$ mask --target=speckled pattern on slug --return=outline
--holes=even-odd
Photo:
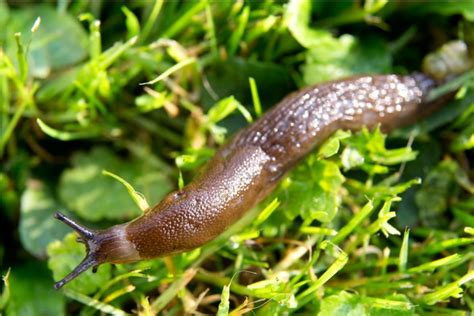
[[[181,190],[170,194],[155,207],[125,226],[128,238],[132,242],[142,258],[151,258],[196,248],[215,238],[270,192],[284,174],[299,160],[318,144],[340,128],[359,130],[364,125],[371,127],[380,124],[386,131],[418,119],[420,108],[427,106],[423,101],[428,91],[436,84],[422,73],[409,76],[388,75],[384,76],[363,76],[325,83],[304,89],[288,96],[256,122],[235,135],[226,146],[220,149],[199,176]]]
[[[336,130],[340,128],[352,129],[356,130],[363,126],[373,127],[379,123],[386,131],[413,121],[418,117],[417,110],[427,93],[435,84],[433,80],[422,74],[416,74],[409,76],[388,75],[374,76],[363,76],[325,83],[304,89],[288,96],[253,125],[239,133],[228,146],[229,150],[250,144],[260,146],[271,157],[274,162],[273,168],[277,170],[287,165],[293,164]]]
[[[359,129],[364,125],[371,127],[380,124],[386,131],[418,119],[420,108],[427,106],[423,101],[426,94],[434,85],[434,81],[421,73],[410,76],[387,75],[383,76],[363,76],[330,82],[307,88],[288,96],[256,122],[238,133],[227,145],[220,149],[199,176],[181,190],[170,194],[161,202],[142,216],[127,224],[125,228],[129,239],[134,245],[142,258],[151,258],[196,248],[215,238],[270,192],[280,179],[293,165],[318,144],[340,128]]]
[[[140,254],[141,258],[151,258],[161,254],[167,254],[195,248],[214,238],[239,218],[260,199],[259,195],[266,191],[268,177],[264,169],[269,159],[268,155],[257,146],[247,146],[231,154],[225,161],[217,156],[210,162],[206,171],[199,177],[180,191],[172,193],[151,210],[135,221],[131,222],[126,228],[127,235]]]

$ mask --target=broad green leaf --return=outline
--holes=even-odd
[[[306,52],[306,61],[303,67],[303,75],[304,81],[307,85],[348,76],[353,74],[362,73],[383,73],[389,71],[391,66],[391,57],[387,43],[382,38],[374,36],[357,38],[348,34],[341,35],[340,37],[334,37],[327,29],[314,29],[310,27],[311,5],[311,1],[299,0],[292,0],[287,7],[286,16],[289,30],[295,38],[300,44],[308,49]]]
[[[390,70],[391,64],[391,58],[387,44],[380,37],[356,38],[347,34],[335,39],[331,46],[318,45],[313,47],[308,51],[305,64],[303,67],[303,74],[305,83],[309,85],[324,81],[345,77],[356,74],[373,73],[385,73]]]
[[[11,316],[34,316],[65,315],[65,299],[62,294],[54,290],[53,283],[49,272],[43,263],[32,261],[26,264],[11,267],[11,274],[9,279],[10,287],[10,299],[7,306],[6,315]]]
[[[339,189],[344,181],[344,179],[338,167],[334,162],[328,161],[310,161],[310,158],[307,165],[303,164],[294,171],[284,185],[283,190],[279,198],[287,209],[286,215],[292,219],[300,214],[305,220],[317,220],[323,222],[330,222],[336,214],[340,203]]]
[[[19,226],[20,239],[24,248],[36,257],[43,258],[46,256],[46,249],[48,244],[52,241],[58,239],[62,239],[70,229],[64,225],[57,225],[57,220],[53,219],[53,214],[57,211],[63,208],[54,198],[48,187],[42,182],[38,180],[30,180],[27,184],[27,188],[23,193],[21,199],[21,214]]]
[[[86,250],[84,245],[77,242],[77,235],[74,233],[70,233],[61,241],[57,240],[52,242],[48,245],[47,252],[49,257],[48,262],[48,267],[53,273],[54,280],[58,281],[63,278],[69,273],[82,261],[86,254]],[[93,273],[90,269],[66,285],[66,287],[85,294],[91,294],[98,290],[104,283],[110,279],[111,275],[111,268],[110,264],[104,264],[99,267],[96,273]],[[53,282],[49,285],[53,288]]]
[[[30,73],[34,76],[44,78],[49,76],[52,71],[76,64],[87,56],[87,35],[77,19],[66,13],[61,14],[51,6],[47,5],[36,5],[34,6],[24,7],[20,10],[11,10],[8,26],[4,31],[8,34],[12,34],[16,32],[21,32],[24,44],[30,41],[32,35],[30,30],[37,17],[41,17],[41,24],[38,30],[34,34],[29,48],[28,61]],[[11,36],[7,36],[7,51],[10,53],[14,46]]]
[[[416,160],[411,161],[405,164],[405,167],[401,176],[401,181],[407,181],[411,179],[419,178],[422,179],[426,177],[430,170],[438,164],[441,158],[441,147],[438,141],[434,139],[430,139],[426,141],[415,141],[413,144],[413,149],[419,153]],[[417,188],[416,187],[409,189],[401,195],[402,200],[399,204],[399,208],[396,219],[398,228],[403,229],[406,227],[413,227],[413,225],[417,224],[419,220],[419,210],[415,201],[415,192]]]
[[[419,215],[422,222],[431,227],[441,227],[447,219],[447,213],[448,203],[457,188],[455,180],[455,176],[458,166],[453,160],[445,160],[429,172],[428,176],[424,180],[421,188],[417,192],[415,198],[416,203],[419,209]]]
[[[172,186],[164,174],[167,172],[153,165],[137,159],[124,160],[115,155],[112,151],[103,147],[97,147],[88,152],[79,152],[72,158],[72,167],[64,171],[61,177],[60,195],[63,202],[67,205],[69,209],[75,212],[83,218],[92,221],[98,221],[104,219],[109,219],[121,221],[132,218],[141,214],[141,210],[137,207],[122,184],[114,179],[102,175],[102,170],[107,170],[121,177],[131,184],[135,190],[144,195],[151,205],[155,204],[167,193],[171,190]]]

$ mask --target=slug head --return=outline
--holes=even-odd
[[[87,255],[77,267],[65,277],[54,285],[55,289],[59,289],[67,283],[75,278],[90,268],[93,268],[94,273],[99,264],[102,263],[98,254],[98,250],[100,249],[100,243],[103,238],[101,238],[102,233],[100,232],[90,230],[84,227],[67,217],[63,213],[57,212],[54,217],[67,225],[77,232],[79,234],[78,241],[85,244],[87,252]]]
[[[54,285],[57,290],[90,268],[95,272],[98,266],[103,263],[125,263],[138,261],[142,259],[134,244],[128,240],[126,231],[127,223],[113,226],[104,230],[90,230],[82,226],[58,211],[54,217],[69,226],[79,234],[78,241],[85,244],[87,252],[86,256],[80,264],[70,273],[64,278]]]

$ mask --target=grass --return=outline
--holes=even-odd
[[[365,1],[328,2],[296,0],[285,3],[269,1],[199,1],[133,1],[114,6],[100,0],[93,3],[63,1],[13,5],[0,0],[0,205],[1,227],[0,259],[3,278],[0,313],[25,315],[106,314],[175,315],[198,313],[226,315],[254,314],[385,315],[466,315],[474,309],[473,288],[474,207],[472,175],[474,97],[472,71],[432,92],[432,97],[460,87],[455,98],[440,111],[424,121],[385,136],[379,129],[336,133],[296,167],[266,200],[216,239],[202,248],[165,258],[131,264],[101,266],[96,274],[88,272],[58,292],[53,291],[53,282],[68,273],[84,256],[84,250],[70,231],[54,221],[52,214],[59,209],[88,225],[100,228],[131,220],[174,188],[184,186],[230,135],[259,117],[282,97],[300,87],[356,73],[407,73],[419,70],[423,57],[452,38],[473,42],[472,6],[468,2],[436,3]]]

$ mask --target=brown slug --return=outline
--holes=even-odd
[[[155,258],[194,249],[215,238],[236,221],[248,210],[270,193],[280,180],[297,162],[338,129],[358,130],[364,126],[371,128],[378,125],[386,131],[414,122],[437,109],[446,101],[446,97],[430,102],[426,101],[427,94],[443,79],[450,75],[449,68],[444,66],[442,75],[416,73],[411,75],[366,75],[328,82],[305,88],[289,95],[254,123],[236,134],[225,146],[220,149],[196,178],[182,189],[171,193],[155,206],[146,211],[143,215],[127,223],[114,226],[104,230],[90,230],[81,226],[60,213],[56,213],[55,217],[71,227],[80,235],[79,240],[87,246],[87,257],[68,275],[54,285],[58,289],[89,268],[94,268],[103,263],[124,263]],[[438,64],[433,71],[440,69]]]

